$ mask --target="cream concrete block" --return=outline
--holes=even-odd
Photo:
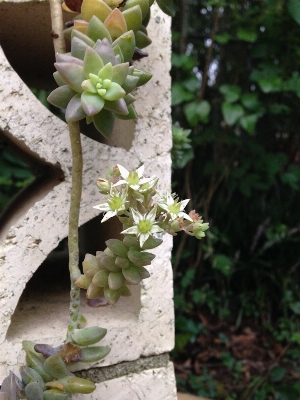
[[[173,364],[170,362],[166,368],[158,368],[150,370],[146,370],[138,374],[129,375],[97,384],[96,390],[89,397],[90,400],[108,399],[119,400],[176,400],[177,398],[175,382],[174,377]],[[74,399],[79,400],[85,400],[86,396],[75,396]]]
[[[19,302],[26,285],[44,260],[67,234],[68,211],[71,173],[71,157],[67,126],[39,103],[24,82],[12,68],[3,51],[0,48],[0,132],[37,163],[50,171],[39,184],[28,189],[27,194],[19,198],[16,206],[2,223],[0,229],[0,350],[0,382],[11,368],[15,372],[24,361],[24,355],[20,343],[25,339],[57,345],[64,340],[68,314],[69,296],[67,291],[62,292],[52,287],[42,289]],[[107,145],[82,135],[82,141],[84,164],[82,205],[80,217],[81,225],[95,217],[98,212],[91,206],[104,202],[95,185],[98,176],[105,176],[109,166],[120,163],[127,168],[135,168],[144,162],[147,173],[160,176],[160,190],[170,190],[170,163],[171,133],[170,110],[170,19],[155,7],[149,31],[154,43],[148,48],[150,57],[137,63],[138,68],[150,71],[153,75],[153,91],[150,84],[138,89],[136,109],[140,117],[136,124],[127,125],[132,137],[132,142],[115,135]],[[151,276],[139,287],[134,288],[132,297],[123,299],[114,307],[109,306],[98,309],[89,308],[83,299],[82,311],[90,326],[95,324],[108,328],[108,334],[100,344],[112,346],[111,354],[96,365],[108,365],[145,356],[169,351],[173,346],[173,331],[172,274],[170,262],[171,238],[165,236],[163,245],[155,251],[157,256],[150,268]],[[12,54],[10,47],[17,49],[15,22],[23,24],[27,22],[37,28],[45,29],[50,14],[47,2],[0,2],[0,12],[3,17],[0,28],[0,43],[5,43],[6,53]],[[40,23],[33,18],[29,22],[22,15],[25,9],[28,15],[38,8]],[[20,29],[26,46],[26,29]],[[25,55],[20,62],[26,63],[26,49],[22,48]],[[126,136],[126,128],[119,128],[120,133]],[[38,57],[43,57],[42,52],[37,48]],[[36,37],[40,40],[44,37],[35,32]],[[90,367],[79,364],[78,369]]]

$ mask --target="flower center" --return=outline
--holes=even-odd
[[[169,206],[169,212],[174,214],[178,214],[180,211],[180,204],[175,202]]]
[[[108,203],[112,211],[116,211],[120,209],[121,208],[123,204],[123,200],[119,197],[115,196],[108,200]]]
[[[151,221],[147,220],[140,220],[138,224],[138,229],[140,233],[145,234],[151,232],[152,226],[152,225]]]

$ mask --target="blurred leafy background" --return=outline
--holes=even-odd
[[[300,396],[300,185],[300,0],[235,0],[231,1],[211,0],[176,0],[177,14],[173,20],[172,87],[173,141],[173,190],[182,198],[191,198],[188,208],[198,210],[211,225],[206,238],[200,242],[186,236],[177,236],[174,241],[173,264],[174,269],[176,324],[176,346],[172,354],[175,365],[179,389],[213,399],[237,400],[298,400]],[[15,193],[33,179],[33,174],[1,141],[0,152],[0,169],[1,211]],[[47,92],[32,89],[36,96],[46,105]]]

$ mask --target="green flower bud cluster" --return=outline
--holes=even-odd
[[[128,296],[132,295],[127,285],[137,285],[144,279],[149,277],[150,275],[145,266],[150,265],[155,256],[151,253],[142,251],[138,241],[134,238],[126,235],[123,241],[112,239],[106,241],[107,248],[103,251],[96,252],[96,256],[87,253],[83,262],[83,274],[76,280],[75,284],[81,288],[87,289],[87,299],[94,299],[102,295],[104,295],[108,303],[113,305],[118,301],[121,296]],[[161,244],[162,240],[150,237],[144,244],[143,250],[154,248]]]
[[[127,32],[111,44],[107,38],[100,39],[95,42],[87,36],[75,30],[71,43],[71,52],[66,54],[57,53],[55,66],[58,71],[53,74],[59,87],[49,95],[48,100],[51,104],[66,111],[65,116],[67,122],[73,122],[86,118],[87,123],[93,123],[97,130],[107,138],[111,135],[114,125],[115,118],[124,119],[135,119],[137,116],[132,104],[136,99],[131,93],[133,89],[146,83],[152,76],[129,65],[134,49],[135,42],[133,32]],[[93,17],[89,25],[97,26],[97,18]]]
[[[103,358],[110,352],[110,348],[105,346],[89,346],[102,340],[108,330],[95,326],[81,329],[76,329],[72,332],[72,336],[74,343],[67,343],[56,348],[43,344],[36,345],[30,341],[23,341],[22,344],[26,354],[26,361],[27,365],[20,368],[21,381],[14,373],[10,372],[9,376],[5,378],[1,386],[0,395],[0,400],[17,400],[21,399],[36,400],[71,400],[73,394],[89,394],[95,390],[95,384],[89,380],[77,377],[68,370],[66,363],[81,362],[92,362],[97,361]]]

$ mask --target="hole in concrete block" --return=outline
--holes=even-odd
[[[15,310],[6,338],[9,342],[25,340],[40,341],[48,338],[60,337],[65,334],[67,320],[68,316],[70,283],[68,269],[67,239],[63,239],[55,250],[50,253],[47,258],[33,275],[26,286]],[[115,327],[120,328],[137,321],[141,310],[140,293],[140,285],[130,287],[132,297],[122,297],[114,307],[109,305],[96,308],[89,307],[86,300],[86,291],[82,290],[81,312],[86,317],[88,326],[99,325],[99,320],[102,327]],[[84,224],[80,229],[81,262],[86,253],[95,254],[97,250],[104,250],[105,246],[105,240],[115,237],[110,234],[116,231],[116,225],[119,221],[110,220],[101,225],[101,215]]]

